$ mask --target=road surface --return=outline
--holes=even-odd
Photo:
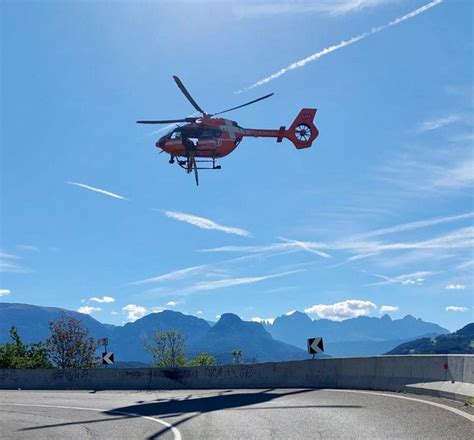
[[[0,391],[0,438],[4,439],[165,439],[183,440],[190,439],[328,439],[463,439],[472,438],[474,425],[474,411],[457,403],[446,400],[399,394],[357,391],[289,389],[267,389],[263,390],[198,390],[160,391]]]

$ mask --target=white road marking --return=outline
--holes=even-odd
[[[171,429],[175,440],[182,440],[181,434],[179,430],[171,424],[161,419],[147,416],[139,415],[141,414],[114,410],[102,409],[90,408],[78,407],[66,406],[52,405],[30,404],[1,403],[0,402],[0,406],[10,406],[33,407],[51,408],[62,409],[71,409],[87,411],[104,412],[113,414],[126,415],[146,419],[162,425],[166,427]]]
[[[472,415],[452,407],[438,403],[426,400],[394,394],[370,391],[358,390],[332,389],[324,389],[325,391],[342,392],[356,393],[373,395],[377,395],[386,397],[390,397],[407,400],[419,402],[429,405],[437,407],[454,413],[463,417],[472,422],[474,422],[474,416]]]

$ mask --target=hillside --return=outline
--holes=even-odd
[[[410,354],[474,354],[474,323],[470,323],[454,333],[442,335],[430,338],[421,338],[400,345],[385,354],[393,354],[397,355]]]
[[[151,359],[149,354],[144,351],[142,340],[158,330],[163,331],[174,329],[181,331],[186,337],[187,346],[185,351],[190,358],[202,352],[207,352],[214,355],[220,362],[231,362],[231,352],[235,349],[242,349],[245,362],[277,361],[308,358],[306,351],[276,340],[258,323],[242,321],[237,315],[224,314],[213,327],[203,319],[168,310],[158,313],[153,313],[123,326],[104,325],[88,315],[64,309],[12,303],[0,303],[0,345],[9,339],[8,332],[12,324],[16,326],[25,342],[45,341],[50,335],[48,322],[59,318],[62,313],[79,319],[95,338],[109,337],[108,349],[115,352],[115,361],[149,363]]]
[[[227,313],[222,315],[218,322],[212,327],[206,335],[197,342],[197,346],[200,350],[212,353],[223,362],[231,362],[231,352],[237,348],[242,348],[245,360],[255,362],[269,361],[281,359],[290,360],[305,359],[309,357],[306,351],[291,345],[275,340],[264,328],[261,324],[254,322],[246,322],[236,315],[231,313]]]
[[[17,327],[24,341],[28,343],[42,341],[50,337],[49,322],[57,320],[64,314],[71,316],[79,320],[89,331],[94,338],[108,337],[116,326],[105,325],[96,320],[89,315],[65,309],[53,307],[46,307],[26,304],[12,303],[0,303],[0,345],[9,340],[9,330],[11,326]]]

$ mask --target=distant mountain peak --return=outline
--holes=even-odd
[[[230,332],[235,334],[246,335],[250,337],[257,336],[267,338],[271,338],[271,335],[265,329],[261,323],[255,322],[243,321],[238,315],[231,313],[224,313],[217,323],[211,328],[211,331],[215,336]]]
[[[232,322],[238,323],[242,322],[242,320],[238,315],[231,313],[225,313],[223,314],[222,314],[218,322],[223,323],[234,323]]]
[[[383,320],[388,321],[392,321],[391,317],[387,314],[385,314],[380,318]]]
[[[312,322],[312,319],[305,313],[298,311],[295,310],[290,313],[287,313],[276,318],[275,320],[285,321],[289,322],[289,321],[293,322],[297,321],[302,322]]]
[[[406,315],[403,319],[403,320],[410,321],[410,320],[412,321],[416,321],[417,319],[410,314]]]
[[[221,315],[220,319],[216,322],[212,328],[215,331],[219,331],[225,329],[231,329],[235,330],[243,327],[248,322],[244,322],[238,315],[231,313],[225,313]],[[256,323],[248,323],[251,324],[258,324]]]

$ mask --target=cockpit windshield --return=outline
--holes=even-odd
[[[169,135],[169,139],[171,139],[172,140],[181,138],[181,128],[175,128]]]
[[[169,133],[168,138],[169,140],[181,139],[182,137],[198,139],[204,139],[209,138],[220,137],[223,131],[216,129],[200,127],[176,127],[173,131]]]

